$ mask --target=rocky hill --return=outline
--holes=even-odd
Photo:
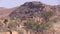
[[[43,32],[46,34],[60,34],[60,5],[55,6],[47,5],[43,3],[39,2],[27,2],[22,5],[17,7],[16,7],[8,9],[4,8],[2,8],[1,7],[0,12],[3,13],[2,18],[1,16],[2,20],[0,21],[3,25],[1,30],[3,30],[3,32],[7,32],[13,34],[11,33],[15,32],[16,30],[17,34],[37,34],[33,32],[34,31],[28,30],[28,33],[27,33],[26,29],[24,29],[23,23],[27,21],[24,21],[24,20],[29,19],[31,18],[32,19],[28,21],[34,21],[36,19],[37,21],[41,21],[41,19],[42,17],[45,22],[46,20],[49,21],[50,19],[50,23],[52,23],[52,29],[50,30],[46,30],[49,32],[45,33],[47,32]],[[33,18],[34,20],[32,20]],[[48,18],[49,20],[47,20]],[[52,12],[52,13],[51,14],[51,12]],[[5,17],[5,15],[6,15],[6,16]],[[50,18],[50,16],[51,16],[51,17]],[[27,24],[28,24],[28,23],[27,22]],[[37,24],[37,23],[36,22],[36,24]],[[1,24],[0,23],[0,25],[1,25]],[[30,23],[30,25],[31,25],[31,24]],[[34,27],[35,27],[35,26],[34,25]],[[30,33],[30,31],[31,31],[31,32]],[[14,33],[14,34],[15,34],[16,33]],[[41,34],[42,34],[42,33],[41,32]],[[22,19],[23,19],[23,20],[22,20]]]
[[[20,19],[25,18],[30,18],[37,17],[41,17],[40,14],[41,16],[41,12],[46,11],[51,11],[55,13],[57,15],[59,15],[60,11],[59,8],[60,10],[60,6],[59,5],[55,6],[52,6],[44,4],[40,2],[27,2],[25,3],[14,10],[13,10],[11,14],[8,15],[12,18],[16,17],[17,18],[22,18]]]

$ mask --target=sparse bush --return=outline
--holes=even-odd
[[[13,22],[14,23],[10,23],[9,22],[8,27],[10,30],[15,30],[15,29],[17,26],[17,24]]]
[[[8,19],[5,19],[4,22],[5,25],[8,21]]]

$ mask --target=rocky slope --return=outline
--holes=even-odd
[[[58,5],[57,6],[50,6],[50,5],[47,5],[40,2],[26,2],[26,3],[24,3],[23,5],[9,9],[2,8],[0,10],[1,13],[3,13],[3,15],[1,14],[2,17],[3,19],[3,23],[4,23],[4,18],[8,19],[8,23],[6,25],[4,24],[4,26],[6,26],[6,28],[9,28],[9,26],[14,26],[15,27],[16,25],[20,24],[19,27],[16,27],[16,29],[15,30],[20,34],[20,32],[24,33],[24,34],[28,34],[28,33],[26,33],[26,31],[22,28],[23,27],[21,23],[23,22],[20,20],[19,19],[27,19],[28,18],[29,19],[29,18],[32,18],[33,19],[33,18],[37,20],[38,20],[43,17],[41,17],[43,12],[44,13],[44,12],[53,12],[54,15],[50,19],[54,20],[53,27],[55,29],[53,31],[51,30],[51,32],[48,31],[48,33],[47,34],[49,33],[49,34],[54,34],[54,33],[52,33],[52,32],[55,32],[55,34],[60,34],[60,6]],[[7,18],[10,18],[10,19]],[[12,19],[10,20],[10,19]],[[16,19],[14,20],[14,19]],[[6,16],[5,16],[6,15]],[[24,21],[23,21],[24,22]],[[7,30],[8,30],[8,29]],[[30,34],[30,33],[29,34]]]
[[[17,9],[13,10],[13,12],[9,16],[12,18],[16,17],[16,18],[19,18],[22,19],[22,18],[33,18],[33,17],[40,17],[41,13],[42,12],[46,10],[46,11],[49,11],[49,10],[53,12],[56,12],[56,11],[54,11],[55,9],[53,7],[49,5],[46,5],[39,2],[27,2],[17,8]],[[49,9],[47,10],[47,9]],[[54,9],[54,10],[53,9]]]
[[[55,13],[57,14],[55,15],[60,15],[59,12],[60,14],[60,9],[59,11],[60,7],[59,5],[55,6],[52,6],[44,4],[40,2],[27,2],[25,3],[14,10],[13,10],[11,14],[8,15],[12,18],[16,17],[17,18],[21,18],[19,19],[24,18],[31,18],[36,17],[40,17],[41,12],[46,11],[51,11]]]
[[[10,13],[12,14],[9,14],[9,17],[13,19],[16,18],[22,19],[33,18],[37,18],[38,19],[43,18],[41,16],[42,14],[41,13],[45,11],[49,11],[53,12],[54,15],[53,16],[51,19],[53,19],[57,22],[53,24],[53,28],[56,30],[54,30],[55,34],[60,34],[59,32],[60,32],[59,28],[60,28],[60,27],[58,27],[56,26],[60,26],[57,24],[60,24],[59,21],[60,23],[60,6],[59,5],[55,6],[52,6],[44,4],[40,2],[27,2],[17,8]],[[52,32],[54,31],[52,31],[48,34],[54,34]],[[38,18],[38,17],[39,17],[40,18]]]

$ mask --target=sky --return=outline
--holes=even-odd
[[[46,4],[51,5],[60,5],[60,0],[0,0],[0,7],[12,8],[13,7],[19,6],[25,3],[26,2],[35,1],[39,1]]]

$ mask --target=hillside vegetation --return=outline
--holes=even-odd
[[[6,13],[4,12],[5,13],[1,12],[3,13],[2,17],[0,17],[0,34],[60,34],[60,6],[59,5],[55,6],[52,6],[44,4],[40,2],[27,2],[22,5],[17,7],[16,7],[8,9],[3,9],[5,10],[1,9],[0,12],[2,11],[6,11]],[[5,15],[5,16],[4,17],[4,15]]]

